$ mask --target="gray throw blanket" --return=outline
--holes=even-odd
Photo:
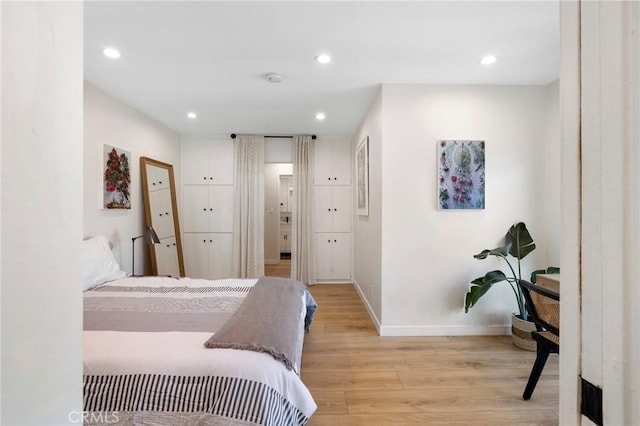
[[[297,357],[296,353],[301,350],[302,328],[304,326],[302,317],[303,309],[303,297],[305,290],[305,285],[298,281],[272,277],[263,277],[258,280],[241,305],[221,329],[206,341],[204,345],[208,348],[228,348],[264,352],[283,362],[288,369],[292,370]]]

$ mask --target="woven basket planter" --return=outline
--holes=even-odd
[[[536,330],[535,323],[523,320],[514,314],[512,314],[512,341],[515,346],[530,351],[536,351],[536,341],[531,337],[531,332]]]

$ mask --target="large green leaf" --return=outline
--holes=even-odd
[[[511,246],[510,243],[508,243],[504,245],[504,246],[490,250],[486,249],[479,253],[473,256],[474,258],[479,259],[484,259],[491,255],[495,256],[506,257],[509,252]]]
[[[520,222],[510,228],[505,237],[505,244],[511,244],[509,252],[512,256],[520,260],[525,257],[536,248],[534,241],[524,223]]]
[[[495,270],[486,273],[483,277],[476,278],[470,283],[472,284],[470,289],[465,296],[465,313],[478,302],[478,301],[494,284],[508,280],[507,276],[500,270]]]

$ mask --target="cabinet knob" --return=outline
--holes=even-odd
[[[214,241],[210,240],[208,241],[211,243]]]
[[[328,243],[332,242],[330,241],[332,240],[328,240]]]
[[[329,207],[328,211],[331,212],[331,209]]]
[[[160,184],[162,184],[162,181],[157,182]]]
[[[168,212],[164,212],[166,213],[164,214],[168,216],[170,214]]]
[[[210,180],[213,180],[213,177],[209,177]]]
[[[333,210],[337,212],[337,208],[333,208],[335,209]]]
[[[337,240],[334,240],[334,243],[337,243]]]
[[[331,177],[328,177],[329,182],[331,179]]]
[[[170,244],[168,244],[165,246],[169,248],[170,246]]]
[[[159,213],[159,216],[161,217],[164,215],[161,213]]]
[[[151,184],[154,186],[157,184],[154,182]]]
[[[208,210],[205,208],[202,210],[206,212]]]
[[[206,239],[202,239],[204,240],[202,241],[206,243]]]
[[[213,211],[213,209],[211,208],[208,210]]]
[[[202,178],[205,180],[208,178],[206,176]]]
[[[173,243],[173,246],[176,246],[176,243]]]
[[[334,180],[337,180],[337,177],[334,177]]]

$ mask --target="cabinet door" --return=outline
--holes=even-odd
[[[209,161],[209,183],[219,185],[233,185],[234,181],[234,146],[232,140],[219,140],[210,142]]]
[[[284,251],[286,252],[290,252],[291,250],[291,232],[289,231],[285,231],[284,234]]]
[[[172,236],[167,238],[161,239],[160,243],[155,245],[157,264],[157,271],[158,275],[166,275],[174,277],[180,277],[180,272],[178,258],[176,238]]]
[[[316,280],[328,280],[332,279],[332,235],[328,233],[316,233],[315,239],[316,259]]]
[[[207,141],[196,141],[192,142],[183,142],[183,163],[182,167],[183,173],[183,184],[207,184],[212,181],[212,176],[209,176],[209,164],[210,146],[211,142]]]
[[[209,232],[209,220],[212,211],[209,206],[209,187],[192,185],[185,185],[183,188],[183,232]]]
[[[183,246],[185,270],[185,275],[191,278],[209,278],[209,248],[212,242],[207,233],[185,233],[183,239]]]
[[[332,210],[333,221],[331,230],[334,232],[351,232],[352,188],[349,186],[334,186],[332,189]]]
[[[210,243],[209,252],[209,278],[214,279],[227,278],[231,276],[232,272],[232,233],[212,233],[208,234]]]
[[[331,257],[332,269],[331,278],[335,280],[351,280],[351,234],[345,233],[337,233],[332,235],[331,242],[332,250]]]
[[[170,190],[166,188],[161,190],[149,192],[149,198],[152,217],[152,226],[160,239],[175,235],[173,215]]]
[[[233,186],[227,185],[211,186],[208,189],[208,209],[209,213],[208,226],[208,231],[213,232],[233,232],[233,222],[234,200]]]
[[[279,248],[280,252],[284,252],[286,249],[286,232],[282,230],[280,231]]]
[[[314,156],[314,185],[333,185],[332,166],[332,140],[319,139],[315,141]]]
[[[333,211],[332,190],[334,188],[327,186],[316,186],[314,189],[314,206],[315,232],[333,232],[332,226],[334,210]]]
[[[333,143],[332,160],[332,183],[335,185],[350,185],[351,183],[352,149],[351,144],[349,140],[338,140]]]

